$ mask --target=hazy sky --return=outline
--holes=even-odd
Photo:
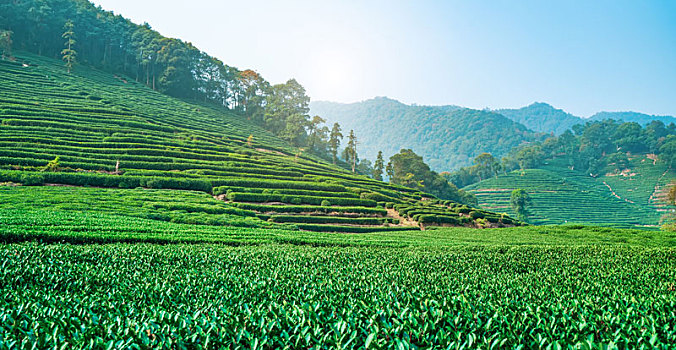
[[[676,114],[676,0],[590,1],[394,1],[273,1],[249,0],[227,1],[205,0],[178,1],[164,0],[93,0],[105,9],[121,14],[137,23],[147,22],[164,35],[183,39],[232,66],[255,69],[273,84],[295,78],[304,86],[313,100],[352,102],[379,96],[388,96],[407,103],[430,104],[454,104],[475,108],[521,107],[536,101],[546,102],[580,116],[588,116],[600,110],[617,111],[634,110],[652,114]]]

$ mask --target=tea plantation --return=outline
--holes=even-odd
[[[476,195],[481,207],[492,211],[514,214],[509,202],[511,191],[519,187],[527,191],[532,199],[530,224],[547,224],[580,223],[629,228],[658,228],[662,217],[666,212],[661,192],[676,176],[676,172],[661,163],[654,164],[646,155],[635,155],[631,158],[629,171],[622,174],[608,174],[594,178],[579,171],[572,170],[554,160],[538,169],[519,170],[488,179],[465,188]]]
[[[166,97],[128,79],[79,66],[69,76],[58,61],[18,52],[18,62],[0,61],[0,310],[0,349],[69,348],[103,349],[312,348],[422,348],[481,349],[528,348],[553,349],[673,348],[676,338],[676,233],[582,226],[526,226],[506,215],[441,200],[424,193],[358,176],[294,148],[264,130],[223,109]],[[634,183],[611,183],[625,193],[644,190]],[[549,187],[555,177],[542,170],[538,174]],[[589,210],[608,198],[599,193],[589,205]],[[632,201],[652,201],[639,193],[625,197]],[[494,212],[510,212],[496,204]]]
[[[242,117],[224,109],[175,99],[154,91],[129,79],[79,66],[70,75],[65,72],[60,61],[20,52],[16,61],[0,60],[0,183],[31,185],[59,185],[130,189],[138,188],[194,191],[190,195],[179,194],[174,198],[149,198],[147,192],[136,199],[122,191],[99,192],[100,197],[110,197],[106,202],[115,202],[115,198],[125,201],[124,211],[131,215],[167,221],[201,224],[260,227],[282,227],[314,231],[359,232],[417,230],[420,225],[414,221],[404,224],[385,209],[386,204],[409,204],[434,197],[406,188],[377,181],[346,171],[293,147]],[[183,196],[199,196],[195,191],[204,193],[196,203],[188,203]],[[492,223],[498,226],[519,224],[509,218]],[[474,219],[467,217],[461,224],[475,226]],[[59,203],[70,203],[58,200],[51,192],[47,196]],[[204,196],[214,196],[215,200],[207,200]],[[78,195],[70,193],[77,203]]]

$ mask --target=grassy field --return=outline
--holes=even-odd
[[[539,225],[547,224],[579,223],[630,228],[657,228],[664,213],[664,208],[657,195],[668,183],[676,177],[676,173],[660,163],[655,164],[644,155],[635,155],[631,161],[630,170],[624,175],[609,174],[594,178],[553,161],[539,169],[517,170],[467,187],[466,189],[476,194],[481,207],[493,211],[514,214],[509,202],[511,191],[517,188],[525,189],[532,198],[530,223]]]

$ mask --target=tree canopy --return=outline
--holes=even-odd
[[[458,189],[455,185],[451,184],[440,175],[430,169],[430,167],[424,162],[422,157],[418,155],[409,149],[402,149],[400,152],[392,156],[387,166],[390,182],[430,193],[441,199],[453,200],[457,202],[476,205],[476,199],[473,195]]]
[[[526,222],[530,214],[528,208],[532,204],[532,200],[530,196],[525,190],[521,189],[516,189],[511,192],[510,200],[510,204],[515,212],[517,213],[517,218],[522,221]]]

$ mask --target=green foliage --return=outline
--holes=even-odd
[[[12,56],[12,47],[13,43],[12,36],[13,32],[10,30],[0,30],[0,50],[2,53],[1,58],[2,56],[2,59],[8,58]]]
[[[422,106],[408,105],[386,98],[377,98],[353,104],[344,104],[328,102],[314,102],[310,104],[312,114],[317,114],[331,122],[338,122],[346,130],[353,129],[358,133],[360,140],[360,158],[375,160],[380,150],[386,158],[393,155],[403,148],[412,149],[423,157],[433,170],[440,172],[471,165],[474,158],[482,153],[487,152],[499,158],[507,154],[510,149],[523,143],[542,139],[541,135],[537,134],[497,113],[450,106]]]
[[[61,52],[64,61],[67,68],[68,73],[70,73],[76,60],[77,53],[74,49],[75,42],[74,24],[70,19],[66,21],[64,27],[64,31],[62,36],[65,40],[66,38],[65,47]]]
[[[53,160],[49,161],[45,167],[41,169],[43,170],[41,171],[49,171],[54,172],[59,170],[60,166],[60,157],[58,156],[56,156]]]
[[[660,223],[660,217],[664,214],[659,194],[676,176],[664,163],[656,162],[644,156],[630,155],[628,169],[624,174],[617,174],[613,169],[609,169],[608,174],[594,178],[584,172],[571,169],[565,159],[550,160],[540,169],[531,169],[509,172],[467,187],[463,189],[475,194],[481,207],[487,210],[498,212],[506,211],[511,215],[517,216],[510,204],[510,195],[513,190],[519,188],[526,190],[537,205],[531,208],[529,222],[536,225],[549,224],[580,223],[630,228],[655,229]]]
[[[511,192],[510,199],[510,204],[512,208],[517,214],[517,218],[522,221],[527,221],[528,217],[530,214],[528,207],[532,204],[532,200],[529,194],[525,190],[521,189],[515,189]]]
[[[16,57],[27,65],[0,60],[0,108],[3,114],[0,138],[0,181],[34,185],[42,183],[73,186],[130,189],[141,187],[151,189],[192,190],[236,200],[227,212],[210,211],[200,207],[169,205],[165,207],[155,205],[139,212],[154,220],[222,226],[264,226],[259,219],[266,220],[276,213],[304,216],[306,212],[312,214],[326,214],[349,218],[383,217],[387,211],[376,207],[378,202],[404,203],[430,196],[408,188],[369,179],[334,166],[307,152],[303,152],[254,124],[246,118],[259,118],[263,122],[262,110],[246,112],[255,105],[249,104],[242,114],[233,114],[212,106],[172,98],[155,92],[126,78],[91,69],[83,64],[68,76],[58,61],[21,52]],[[268,91],[255,72],[248,71],[240,77],[252,89],[246,99],[257,99],[261,90]],[[320,117],[311,119],[307,132],[315,138],[313,147],[318,150],[326,142]],[[298,97],[300,112],[303,98],[300,85],[284,93]],[[365,160],[358,163],[358,172],[372,174],[369,162]],[[388,230],[393,218],[388,218],[372,229]],[[174,44],[167,42],[168,50],[174,50]],[[49,164],[49,171],[37,172]],[[287,225],[289,229],[298,229],[293,225]]]
[[[493,170],[499,168],[506,172],[517,168],[522,170],[540,168],[550,160],[564,161],[571,169],[579,170],[593,177],[597,177],[605,172],[620,172],[629,167],[629,155],[643,154],[650,152],[657,154],[660,161],[672,167],[676,164],[676,126],[667,128],[661,121],[654,121],[642,128],[638,123],[633,122],[619,123],[613,120],[587,122],[583,125],[575,125],[576,136],[569,129],[557,137],[552,136],[543,142],[524,145],[512,149],[508,155],[502,159],[502,164],[496,165],[497,161],[486,154],[484,160],[475,161],[476,165],[460,169],[451,173],[444,173],[445,177],[457,186],[464,187],[486,179],[488,174],[498,172]],[[488,163],[495,164],[492,168]]]
[[[348,142],[346,147],[343,153],[343,158],[347,163],[351,165],[352,172],[354,173],[356,170],[356,165],[358,161],[357,144],[357,139],[354,130],[350,130],[348,137]]]
[[[0,303],[0,336],[6,343],[31,343],[39,348],[69,346],[77,347],[186,348],[268,347],[273,348],[352,347],[384,348],[396,343],[403,347],[476,348],[569,348],[667,348],[675,342],[673,318],[674,293],[670,286],[676,270],[672,249],[645,250],[607,247],[549,248],[512,247],[437,250],[269,246],[232,248],[212,245],[194,246],[119,245],[51,246],[31,244],[13,245],[0,248],[0,291],[4,297]],[[42,336],[30,337],[36,331]]]
[[[388,166],[391,173],[390,181],[395,184],[400,185],[430,193],[442,199],[447,199],[462,203],[471,204],[475,204],[476,202],[472,195],[468,194],[449,183],[441,176],[435,172],[431,171],[428,165],[424,163],[422,158],[409,149],[403,149],[398,153],[391,157]]]
[[[343,138],[341,127],[338,123],[334,123],[331,130],[330,134],[329,143],[329,149],[332,156],[333,164],[336,164],[338,151],[339,147],[340,147],[340,143]]]
[[[385,166],[383,155],[382,151],[378,151],[378,152],[375,163],[374,163],[372,176],[375,180],[382,181],[383,181],[383,177]]]
[[[512,120],[521,124],[534,131],[548,133],[552,133],[559,135],[578,124],[584,124],[584,120],[560,109],[557,109],[546,103],[534,103],[530,105],[519,109],[500,109],[495,111],[507,117]]]
[[[20,178],[20,182],[22,185],[29,186],[43,185],[44,183],[44,178],[45,177],[40,174],[21,174]]]
[[[0,210],[59,210],[67,212],[78,212],[93,215],[104,213],[170,222],[217,226],[262,227],[271,227],[271,224],[257,219],[254,212],[228,205],[202,192],[141,189],[112,189],[51,186],[49,187],[0,187],[0,195],[3,199]],[[40,185],[44,181],[41,174],[34,175],[24,174],[21,177],[23,185]]]

